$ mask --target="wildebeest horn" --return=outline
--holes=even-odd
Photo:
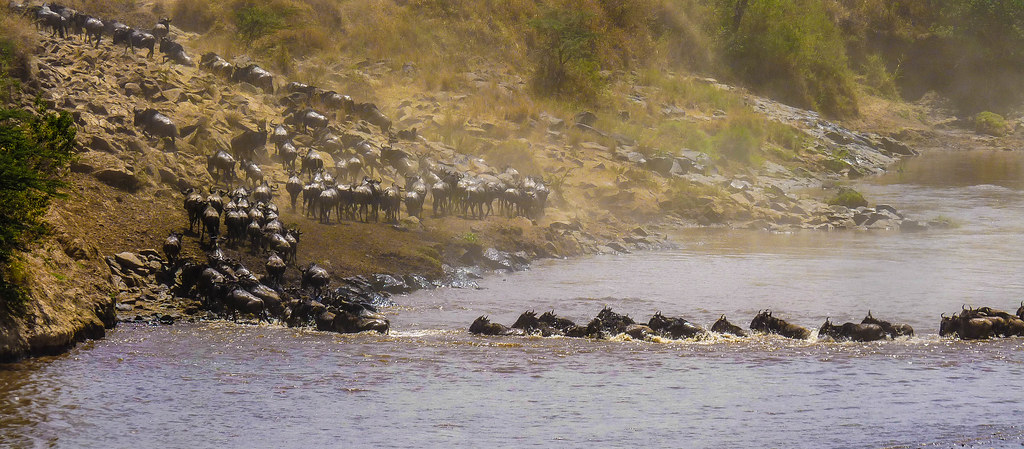
[[[944,313],[940,313],[940,318],[945,318],[945,317]]]
[[[872,317],[872,313],[871,312],[869,308],[868,317]]]
[[[722,314],[720,318],[722,320],[726,319],[726,315],[724,314]]]

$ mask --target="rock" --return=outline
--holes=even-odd
[[[76,173],[87,174],[92,172],[96,169],[91,165],[87,163],[77,160],[76,161],[72,161],[69,168],[71,172]]]
[[[914,220],[904,220],[899,226],[900,231],[905,232],[920,232],[925,231],[929,229],[928,223],[920,221]]]
[[[102,116],[106,116],[109,114],[105,106],[101,104],[89,103],[87,107],[89,111],[96,115]]]
[[[94,176],[102,182],[118,189],[129,191],[134,191],[138,189],[140,185],[140,180],[131,172],[126,169],[105,169],[94,173]]]
[[[729,189],[735,192],[750,190],[752,186],[749,182],[743,180],[735,179],[730,182],[728,186]]]
[[[622,160],[641,165],[646,164],[647,161],[645,156],[639,152],[633,151],[621,151],[617,150],[615,154],[616,158]]]
[[[79,238],[75,238],[64,245],[64,253],[75,260],[85,260],[89,258],[89,254],[84,241]]]
[[[125,93],[125,95],[130,97],[136,95],[142,91],[142,89],[140,85],[136,83],[127,83],[123,86]]]
[[[611,242],[606,245],[606,246],[617,252],[624,253],[630,253],[629,249],[625,247],[625,246],[618,242]]]
[[[134,271],[140,270],[146,267],[146,263],[140,259],[138,255],[130,252],[122,252],[114,255],[114,259],[117,264],[124,269]]]
[[[176,104],[184,92],[181,88],[173,88],[171,89],[167,89],[162,92],[163,97],[169,101]]]
[[[161,182],[170,185],[174,186],[178,186],[178,177],[174,173],[169,170],[165,168],[159,168],[158,171]]]
[[[679,164],[675,158],[665,157],[653,157],[648,159],[646,164],[649,169],[665,177],[670,177],[674,175],[684,175],[686,172]]]
[[[113,154],[117,154],[121,152],[121,150],[117,148],[107,140],[99,136],[93,136],[90,141],[89,148],[93,150],[100,151],[107,153]]]
[[[585,111],[578,113],[575,117],[575,123],[585,125],[591,127],[595,124],[597,120],[597,116],[593,113],[589,111]]]
[[[637,236],[643,237],[647,237],[651,235],[642,227],[637,227],[631,230],[631,233]]]
[[[238,82],[238,87],[245,93],[253,95],[261,93],[260,89],[253,85],[246,82]]]
[[[877,140],[884,152],[902,156],[915,156],[919,153],[903,143],[890,137],[883,137]]]
[[[891,213],[895,217],[902,218],[902,215],[898,212],[896,208],[892,206],[883,204],[881,205],[876,205],[875,210],[879,212],[887,212]]]
[[[606,133],[595,128],[589,125],[587,125],[582,123],[578,123],[574,126],[579,129],[585,131],[590,132],[597,135],[601,137],[609,137]]]

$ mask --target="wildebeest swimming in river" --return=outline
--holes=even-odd
[[[518,329],[514,330],[498,323],[492,323],[487,316],[479,316],[472,324],[469,329],[470,332],[474,334],[495,336],[514,335],[523,335],[523,331]]]
[[[661,314],[661,312],[656,312],[649,321],[648,326],[656,333],[664,337],[673,339],[690,338],[705,336],[706,332],[703,328],[688,321],[681,317],[667,317]]]
[[[869,310],[867,316],[862,320],[861,324],[875,324],[881,326],[889,338],[892,339],[902,336],[914,336],[914,330],[910,325],[903,323],[894,323],[874,318]]]
[[[941,315],[940,328],[940,336],[949,336],[954,335],[966,340],[984,339],[995,337],[1024,336],[1024,322],[1019,317],[1000,310],[993,309],[989,307],[971,308],[964,306],[961,312],[948,317]]]
[[[711,329],[713,332],[732,335],[740,337],[747,337],[747,332],[727,320],[726,315],[723,314],[714,324]]]
[[[848,341],[867,342],[881,340],[886,338],[886,333],[880,325],[876,324],[859,324],[848,322],[838,326],[831,323],[828,317],[825,322],[819,329],[819,338],[826,336],[838,341]]]
[[[752,320],[750,327],[753,330],[768,333],[776,334],[787,338],[796,339],[808,339],[811,333],[808,329],[788,323],[781,319],[774,317],[769,309],[761,312]]]

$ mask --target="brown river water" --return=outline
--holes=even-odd
[[[857,185],[870,198],[920,218],[947,217],[960,226],[921,233],[878,232],[790,233],[691,231],[677,236],[678,250],[541,262],[526,272],[492,275],[480,281],[480,289],[440,289],[395,298],[398,306],[389,310],[392,335],[340,335],[275,327],[209,323],[155,327],[120,325],[103,340],[84,344],[67,354],[0,367],[0,447],[634,447],[1022,447],[1024,437],[1024,338],[965,343],[937,337],[939,313],[958,311],[963,303],[1015,311],[1024,295],[1024,152],[937,153],[909,160],[891,174]],[[657,310],[708,326],[722,313],[744,328],[760,308],[798,324],[816,329],[828,315],[835,322],[860,320],[870,308],[875,317],[912,324],[918,335],[907,340],[873,343],[794,342],[774,337],[650,342],[473,336],[464,330],[480,314],[510,325],[523,310],[550,310],[584,323],[606,305],[644,321]]]

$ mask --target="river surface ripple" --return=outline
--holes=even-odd
[[[479,290],[434,290],[396,298],[399,306],[387,311],[394,327],[391,336],[339,335],[278,327],[207,323],[154,327],[121,325],[101,341],[84,344],[67,354],[0,367],[0,447],[519,447],[961,447],[1021,447],[1024,437],[1024,338],[965,343],[937,337],[938,314],[957,311],[964,303],[1016,310],[1024,292],[1024,156],[1019,152],[974,152],[936,153],[909,160],[889,175],[857,185],[869,198],[920,218],[945,217],[959,224],[957,228],[919,233],[856,232],[772,234],[756,232],[694,231],[679,235],[680,250],[541,262],[528,272],[494,275],[481,281]],[[660,342],[596,341],[556,338],[480,338],[464,331],[479,314],[509,325],[524,309],[551,310],[580,322],[590,320],[605,305],[644,321],[657,310],[708,326],[723,313],[743,327],[764,307],[794,323],[816,329],[828,316],[835,322],[858,321],[870,309],[876,317],[910,323],[919,334],[911,339],[868,344],[789,341],[775,337]]]

